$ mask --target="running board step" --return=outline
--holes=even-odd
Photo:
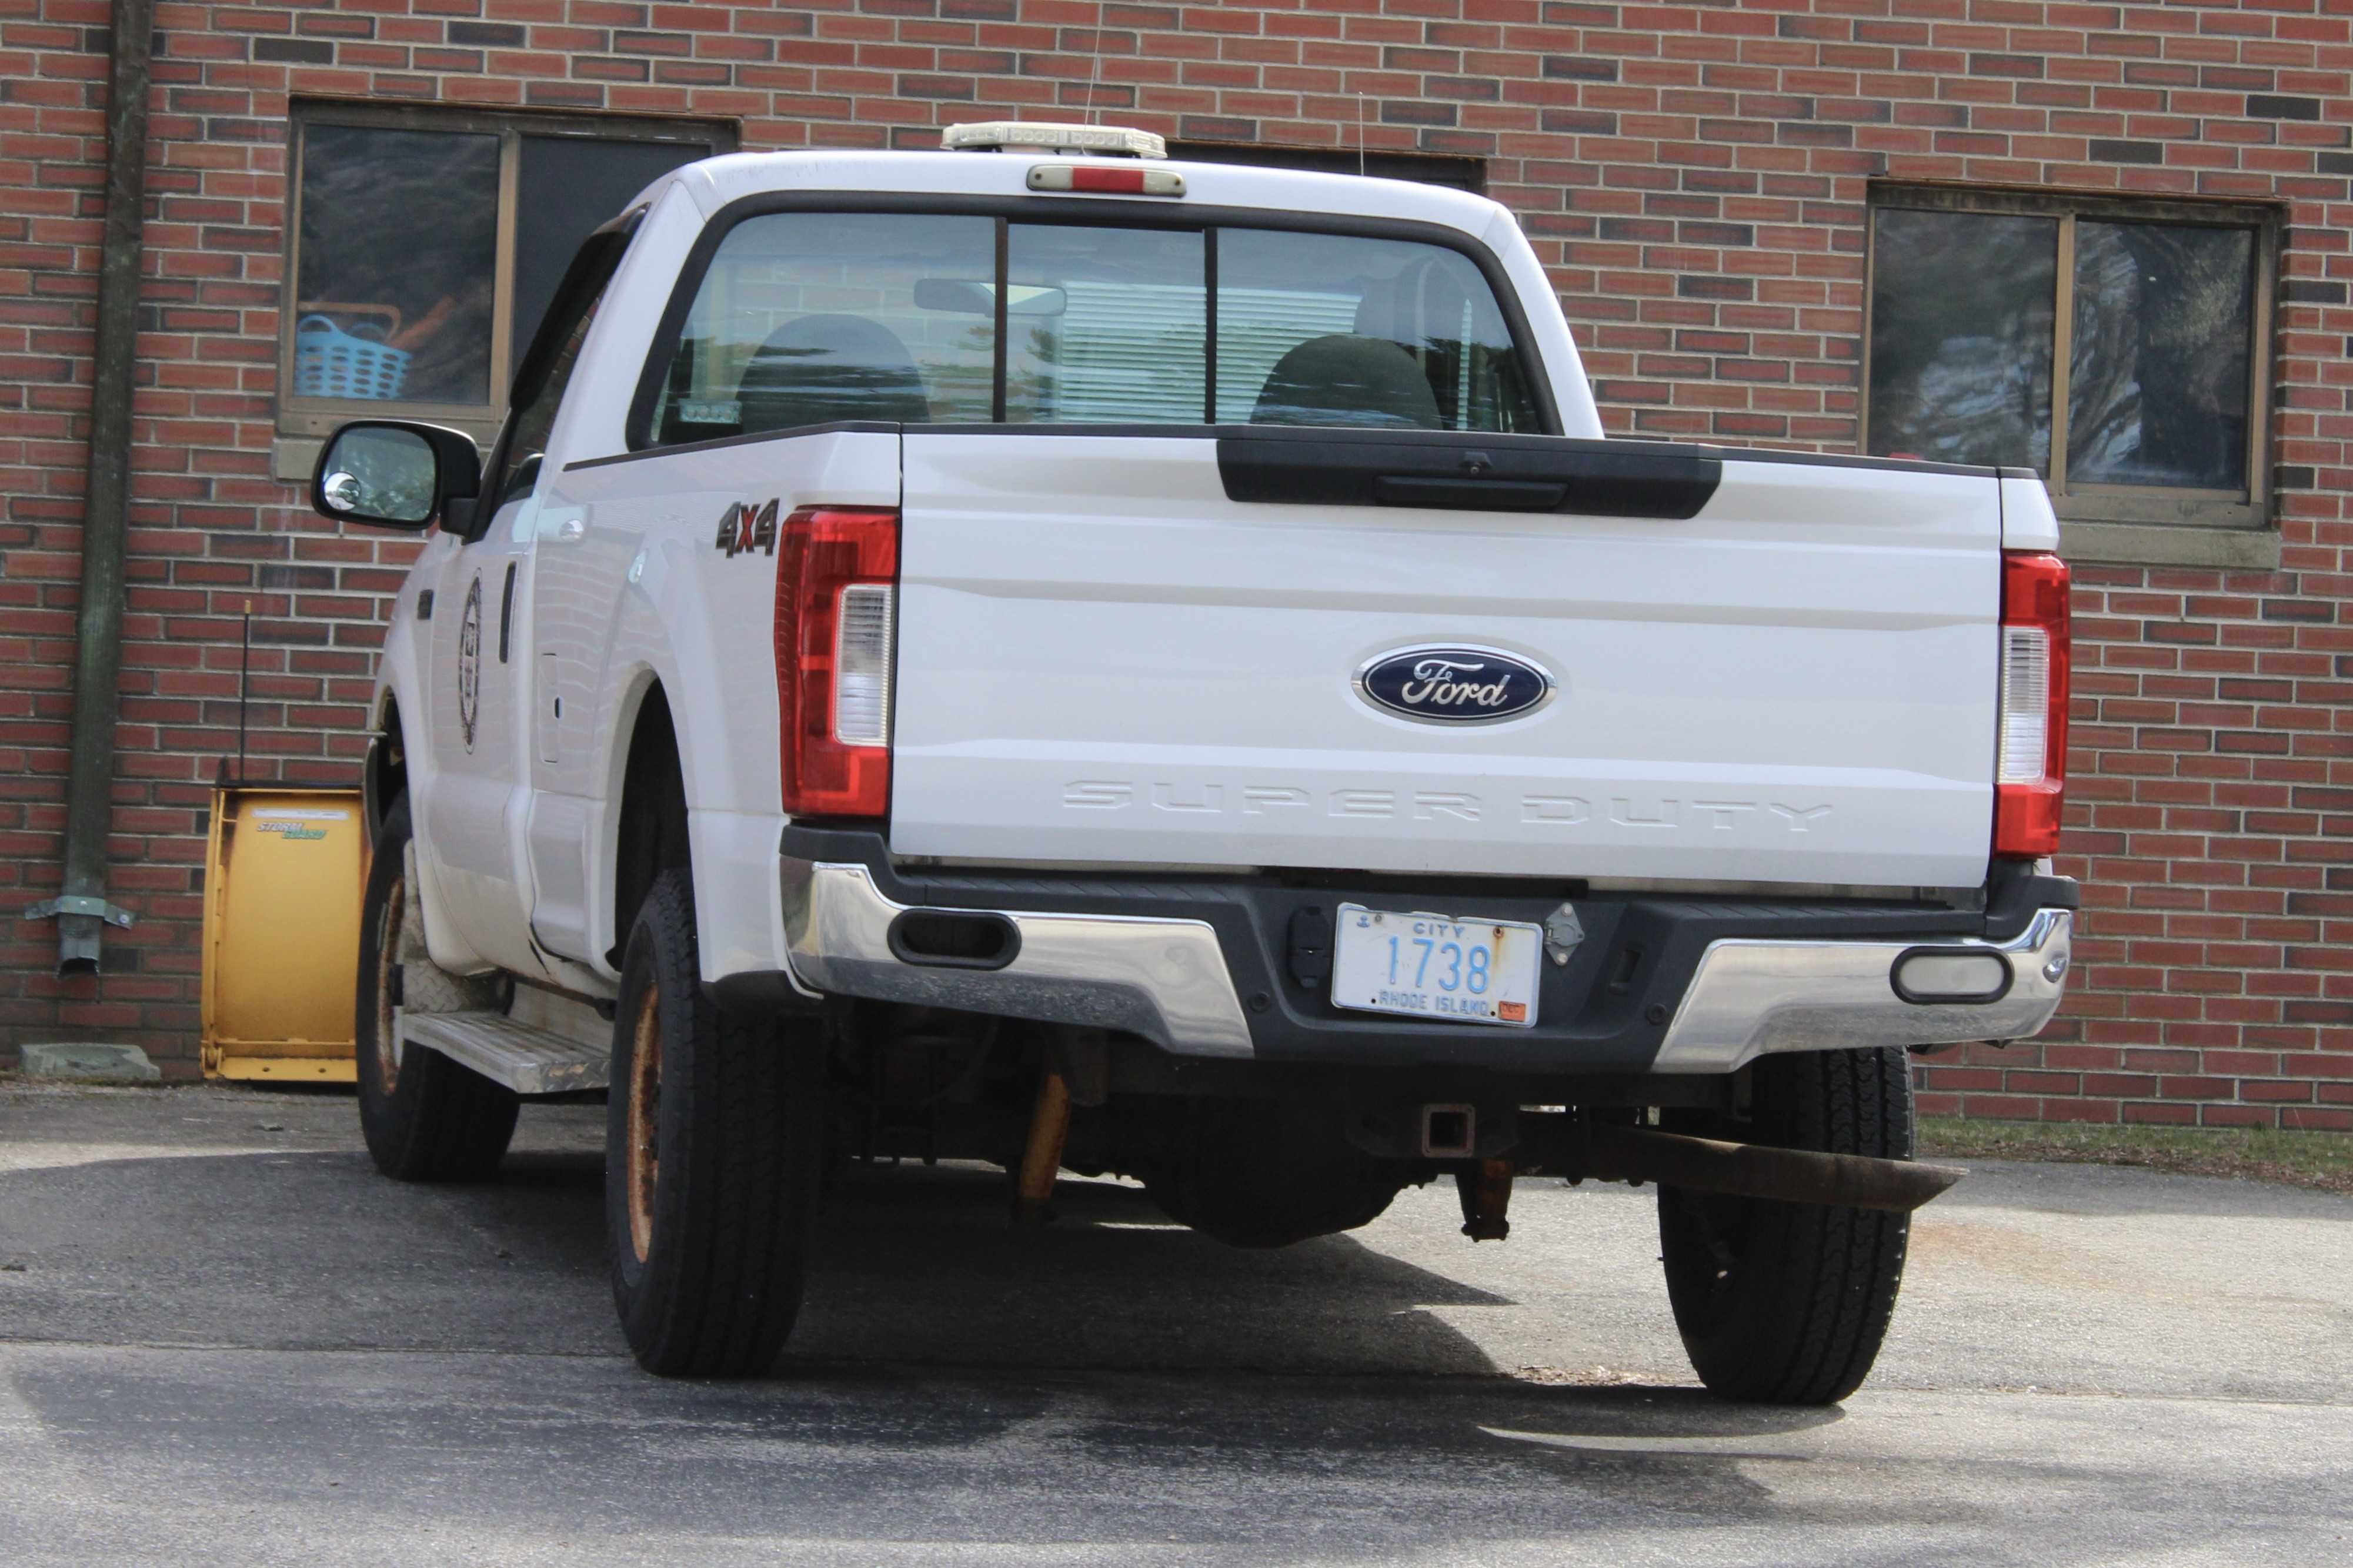
[[[402,1033],[404,1043],[429,1047],[522,1095],[539,1095],[603,1088],[608,1083],[610,1052],[607,1047],[586,1045],[547,1029],[485,1010],[446,1013],[403,1014]]]

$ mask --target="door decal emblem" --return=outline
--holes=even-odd
[[[1372,706],[1416,721],[1441,723],[1491,722],[1524,716],[1548,702],[1556,687],[1553,678],[1544,669],[1518,657],[1490,648],[1458,645],[1411,647],[1376,657],[1359,668],[1352,680],[1357,694]]]
[[[482,609],[481,582],[479,573],[472,581],[463,609],[458,642],[457,688],[459,721],[465,750],[470,753],[474,749],[478,725]]]
[[[735,502],[720,518],[712,546],[730,559],[756,549],[772,557],[776,548],[780,498],[773,498],[759,507],[750,502]]]

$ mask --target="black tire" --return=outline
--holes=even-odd
[[[386,813],[378,833],[364,898],[355,1025],[357,1097],[364,1138],[379,1171],[402,1181],[429,1183],[478,1181],[495,1172],[511,1141],[521,1102],[513,1092],[429,1048],[400,1046],[392,1022],[396,1005],[426,1012],[493,1006],[500,976],[472,979],[440,971],[425,955],[416,901],[407,882],[414,872],[409,808],[404,795]]]
[[[1837,1403],[1862,1384],[1879,1353],[1898,1293],[1908,1238],[1908,1215],[1727,1197],[1662,1186],[1658,1197],[1662,1258],[1671,1303],[1690,1359],[1705,1386],[1724,1398],[1759,1404],[1817,1405]],[[1914,1138],[1910,1074],[1904,1050],[1886,1048],[1768,1055],[1756,1063],[1748,1120],[1671,1114],[1672,1129],[1783,1147],[1898,1159],[1912,1157]]]
[[[610,1277],[623,1332],[638,1363],[649,1372],[672,1376],[744,1377],[766,1373],[779,1355],[799,1310],[817,1210],[824,1143],[822,1089],[825,1058],[816,1025],[722,1011],[707,1000],[700,982],[691,882],[676,868],[657,878],[626,941],[607,1106],[607,1216]]]
[[[1407,1180],[1401,1167],[1364,1155],[1348,1142],[1338,1106],[1276,1100],[1201,1099],[1166,1101],[1169,1119],[1142,1174],[1149,1194],[1169,1217],[1231,1246],[1271,1249],[1366,1225],[1385,1211]]]

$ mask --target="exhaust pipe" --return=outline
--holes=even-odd
[[[1853,1155],[1744,1144],[1644,1129],[1576,1122],[1562,1114],[1522,1114],[1521,1171],[1610,1182],[1649,1183],[1695,1191],[1777,1201],[1906,1213],[1919,1209],[1968,1174],[1965,1168]]]

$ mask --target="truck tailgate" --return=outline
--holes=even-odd
[[[1331,504],[1230,500],[1212,434],[1012,434],[1001,427],[907,431],[892,822],[894,852],[950,858],[1948,887],[1981,882],[1988,859],[1994,764],[2000,522],[1997,479],[1982,474],[1724,455],[1721,484],[1690,519],[1451,509],[1440,488],[1388,506],[1337,486]],[[1354,678],[1384,655],[1466,648],[1501,652],[1551,677],[1552,698],[1519,716],[1479,724],[1419,721],[1368,701]],[[1458,437],[1525,453],[1542,437]]]

